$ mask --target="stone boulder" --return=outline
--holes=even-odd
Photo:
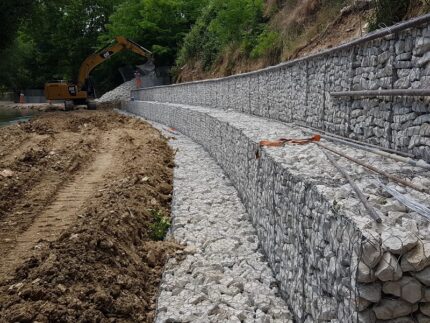
[[[401,267],[403,272],[412,271],[420,271],[429,266],[430,264],[430,241],[420,241],[416,247],[407,253],[402,257],[401,263]]]
[[[357,281],[361,283],[370,283],[375,281],[376,279],[375,273],[374,270],[369,267],[369,266],[362,262],[359,262],[358,266],[357,275]]]
[[[423,314],[419,313],[416,317],[418,323],[430,323],[430,317],[427,316]]]
[[[385,249],[396,255],[402,255],[416,246],[418,242],[418,238],[412,233],[399,230],[400,229],[392,228],[383,232],[381,236],[383,245]]]
[[[385,252],[379,263],[376,268],[375,275],[382,281],[394,281],[399,280],[402,276],[402,271],[400,266],[396,257],[389,252]]]
[[[358,293],[359,297],[364,299],[370,302],[375,303],[379,302],[381,298],[381,284],[379,283],[374,283],[370,284],[359,284],[358,287]]]
[[[430,267],[428,267],[424,269],[423,270],[416,273],[414,273],[414,276],[422,283],[427,286],[430,286]]]
[[[420,305],[420,310],[424,315],[429,316],[430,316],[430,303],[424,303]]]
[[[368,266],[368,267],[372,269],[373,268],[378,264],[383,254],[383,249],[382,251],[381,243],[379,238],[369,237],[371,238],[368,238],[363,242],[362,247],[361,262]]]
[[[382,299],[373,309],[377,318],[381,320],[386,320],[400,318],[408,315],[414,312],[418,309],[418,305],[411,304],[405,301],[398,299]]]
[[[423,295],[423,287],[419,281],[412,277],[405,276],[401,280],[397,281],[390,281],[383,284],[383,293],[389,294],[397,296],[410,303],[414,303],[418,302],[422,299]]]

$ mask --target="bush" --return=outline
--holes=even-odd
[[[250,57],[256,59],[265,56],[275,56],[279,55],[279,54],[282,49],[282,40],[279,32],[266,30],[258,36],[257,40],[257,44],[251,52]]]
[[[228,1],[220,0],[211,0],[204,10],[202,14],[193,27],[190,33],[186,36],[177,60],[177,65],[181,66],[185,65],[188,61],[200,60],[206,70],[210,68],[219,56],[226,48],[235,44],[250,51],[254,48],[257,38],[263,29],[262,24],[264,21],[263,13],[264,5],[264,0],[232,0]]]
[[[410,3],[410,0],[375,0],[375,10],[374,14],[371,18],[369,25],[369,30],[372,31],[381,28],[385,27],[390,26],[398,22],[402,21],[406,14],[407,14]]]

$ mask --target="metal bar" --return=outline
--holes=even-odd
[[[347,159],[368,169],[374,172],[382,175],[398,183],[411,188],[420,192],[430,194],[430,189],[425,187],[419,186],[411,182],[398,177],[394,175],[388,173],[382,170],[380,170],[375,167],[365,163],[355,158],[349,156],[332,148],[325,145],[319,142],[315,142],[319,147],[323,148],[332,152]]]
[[[366,97],[389,96],[430,96],[430,89],[390,89],[388,90],[369,90],[355,91],[351,91],[331,92],[330,95],[334,97]]]
[[[370,206],[368,202],[366,197],[358,187],[348,173],[343,169],[340,166],[330,154],[323,150],[323,152],[336,169],[346,178],[350,185],[353,189],[369,214],[377,223],[382,223],[382,221],[380,217],[377,213],[374,208]]]
[[[371,144],[366,142],[362,142],[352,139],[336,135],[332,133],[325,131],[309,126],[299,123],[295,123],[301,127],[307,128],[324,134],[327,136],[335,138],[339,138],[346,141],[371,147],[375,148],[388,152],[400,155],[401,156],[413,158],[416,157],[412,154],[408,153],[399,151],[392,149],[379,146]]]
[[[399,193],[398,191],[393,188],[387,186],[382,183],[379,178],[376,178],[375,182],[378,186],[382,187],[385,191],[392,195],[395,199],[410,209],[416,212],[421,215],[427,219],[427,221],[430,221],[430,209],[426,206],[423,204],[404,194]]]
[[[430,170],[430,165],[423,160],[415,160],[408,157],[405,157],[390,153],[374,148],[352,142],[347,141],[339,138],[332,137],[325,135],[319,135],[323,138],[327,140],[336,142],[353,147],[374,153],[383,157],[389,158],[399,162],[403,162],[416,167],[420,167],[425,169]],[[314,134],[314,133],[306,129],[305,132],[310,134]]]

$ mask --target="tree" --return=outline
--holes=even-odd
[[[133,39],[153,51],[157,65],[173,65],[179,47],[184,37],[190,30],[206,1],[196,0],[127,0],[122,4],[110,18],[110,22],[107,27],[108,31],[101,39],[122,35]]]
[[[40,69],[36,72],[43,75],[46,78],[54,78],[75,79],[81,62],[90,54],[96,50],[98,46],[98,38],[99,34],[105,31],[105,26],[111,13],[114,11],[114,4],[118,1],[112,0],[75,0],[71,1],[61,0],[40,0],[39,4],[26,27],[25,31],[37,46],[38,54],[36,58]]]
[[[8,88],[12,88],[28,86],[42,88],[46,81],[58,79],[76,80],[80,65],[85,58],[99,47],[98,38],[100,34],[106,31],[105,26],[119,1],[115,0],[39,0],[34,2],[32,14],[27,16],[20,26],[20,39],[16,39],[7,51],[8,55],[4,55],[0,63],[0,70],[4,73],[0,82]],[[19,65],[20,74],[24,76],[19,81],[17,77],[12,77],[15,72]],[[27,50],[16,50],[24,46]]]
[[[12,43],[15,38],[16,33],[23,19],[25,19],[30,13],[32,9],[34,1],[30,0],[2,0],[0,3],[0,53]]]
[[[218,57],[228,45],[235,44],[246,49],[246,52],[250,52],[256,45],[259,36],[264,30],[263,26],[264,18],[263,16],[264,0],[232,0],[228,1],[218,0],[211,0],[194,26],[189,34],[185,37],[184,44],[181,49],[178,58],[177,63],[180,67],[190,61],[201,60],[205,68],[209,69]]]

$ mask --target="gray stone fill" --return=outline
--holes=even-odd
[[[409,307],[404,304],[416,299],[416,295],[406,288],[406,293],[399,293],[397,307],[392,303],[393,294],[384,294],[382,288],[384,283],[412,277],[416,271],[422,273],[429,264],[425,240],[429,235],[429,224],[414,212],[409,211],[374,184],[373,176],[361,168],[341,159],[336,161],[348,171],[384,219],[380,226],[371,219],[353,193],[347,182],[335,170],[318,147],[312,144],[301,146],[287,146],[280,148],[259,148],[259,141],[265,139],[300,138],[305,135],[296,126],[232,111],[226,111],[186,105],[136,101],[128,103],[126,109],[130,112],[175,128],[202,145],[219,164],[237,189],[260,240],[261,247],[278,282],[280,291],[290,307],[296,320],[310,322],[321,320],[331,320],[335,322],[372,322],[378,319],[393,318],[419,311],[418,301]],[[429,173],[406,165],[342,145],[328,144],[358,159],[369,161],[375,166],[403,177],[413,175],[413,182],[429,186]],[[408,196],[424,202],[427,196],[409,189],[397,187]],[[414,286],[421,286],[420,277],[413,280]]]
[[[231,109],[245,113],[282,121],[302,123],[347,137],[414,154],[418,158],[430,161],[430,110],[428,98],[413,97],[335,98],[330,95],[331,92],[385,89],[428,89],[430,85],[430,25],[410,29],[346,49],[335,50],[319,56],[301,59],[258,71],[224,78],[186,83],[165,87],[156,87],[133,93],[134,99],[195,105],[227,110]]]

